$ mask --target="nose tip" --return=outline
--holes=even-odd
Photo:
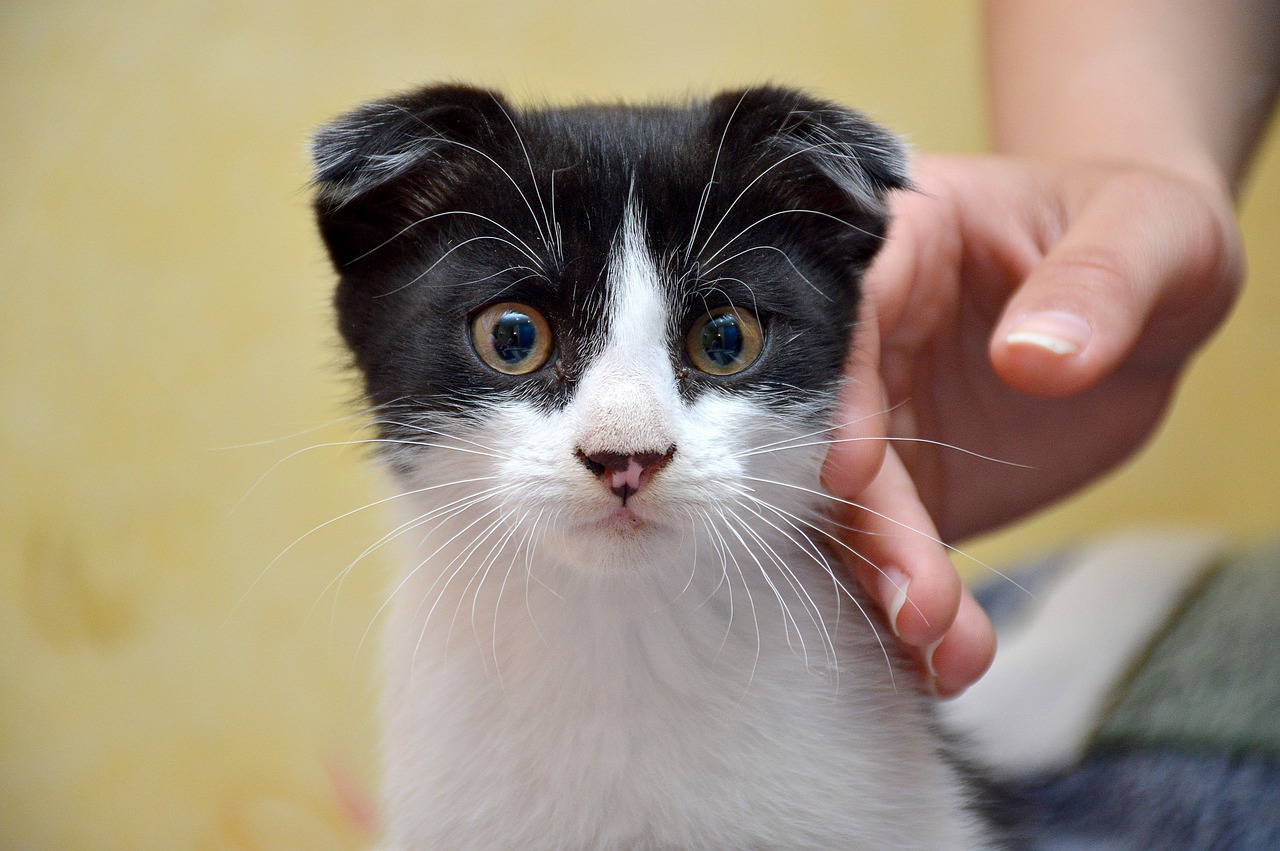
[[[621,498],[624,505],[631,496],[642,488],[656,472],[670,462],[677,450],[674,444],[664,450],[629,453],[602,451],[587,453],[581,449],[577,449],[577,457],[592,474],[600,478],[609,486],[613,493]]]

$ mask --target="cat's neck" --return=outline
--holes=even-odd
[[[558,564],[548,550],[514,547],[500,558],[464,557],[474,540],[446,523],[415,542],[417,554],[407,559],[386,629],[387,798],[400,818],[392,833],[430,838],[418,845],[465,848],[478,806],[484,823],[501,824],[519,847],[791,847],[795,830],[819,830],[813,847],[838,847],[849,835],[867,837],[868,847],[901,847],[900,790],[911,789],[923,818],[920,848],[978,848],[948,768],[938,761],[914,682],[857,608],[800,546],[782,534],[756,542],[801,573],[792,585],[780,572],[770,579],[743,546],[692,539],[675,551],[678,569],[600,577],[582,576],[581,565]],[[583,818],[532,817],[547,790],[572,790]],[[802,766],[803,782],[774,781],[780,766]],[[440,820],[456,799],[466,816],[457,826]],[[472,794],[486,789],[479,806]]]

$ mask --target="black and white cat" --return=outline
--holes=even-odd
[[[895,137],[855,113],[786,89],[752,87],[688,106],[515,109],[496,93],[462,86],[438,86],[363,106],[321,130],[315,141],[319,225],[341,279],[336,299],[340,325],[372,400],[385,460],[403,491],[405,559],[394,588],[385,640],[385,814],[388,845],[397,849],[692,848],[968,849],[991,844],[933,727],[931,706],[875,614],[836,564],[818,476],[858,302],[860,276],[883,239],[887,193],[906,184],[904,153]]]

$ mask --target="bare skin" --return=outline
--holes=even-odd
[[[942,544],[989,531],[1068,495],[1124,460],[1150,437],[1186,364],[1228,315],[1243,278],[1243,253],[1231,203],[1280,81],[1280,4],[1090,0],[1068,4],[1030,0],[991,0],[987,13],[987,47],[996,156],[922,156],[913,169],[919,191],[899,197],[889,242],[867,279],[868,304],[859,345],[850,358],[846,413],[882,411],[843,428],[823,471],[828,488],[850,502],[839,518],[862,559],[848,558],[849,567],[892,617],[903,642],[917,649],[938,694],[957,695],[984,673],[995,653],[991,623],[961,584]],[[956,447],[1025,466],[995,463],[948,447]]]

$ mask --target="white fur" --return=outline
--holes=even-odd
[[[787,438],[810,445],[812,429],[777,416],[740,395],[705,393],[692,403],[683,402],[666,347],[669,320],[657,274],[632,216],[616,247],[610,271],[609,343],[595,356],[567,409],[550,415],[515,401],[495,408],[480,426],[459,424],[455,445],[490,454],[432,449],[418,455],[406,489],[435,487],[414,497],[413,516],[431,518],[402,537],[412,544],[386,629],[385,796],[388,842],[396,849],[815,848],[962,849],[983,844],[962,808],[962,791],[930,735],[927,708],[907,673],[893,671],[873,627],[828,572],[821,535],[805,524],[817,520],[816,498],[793,487],[763,484],[761,478],[817,489],[820,446],[743,454]],[[678,447],[669,464],[627,502],[635,518],[618,517],[618,499],[575,456],[576,450],[637,452]],[[485,488],[506,488],[455,511]]]
[[[587,454],[599,451],[630,452],[663,451],[673,444],[676,416],[676,380],[663,344],[667,333],[667,316],[652,256],[645,249],[639,215],[631,207],[611,257],[609,271],[609,333],[607,346],[598,354],[582,378],[580,389],[566,419],[576,423],[578,446]]]

